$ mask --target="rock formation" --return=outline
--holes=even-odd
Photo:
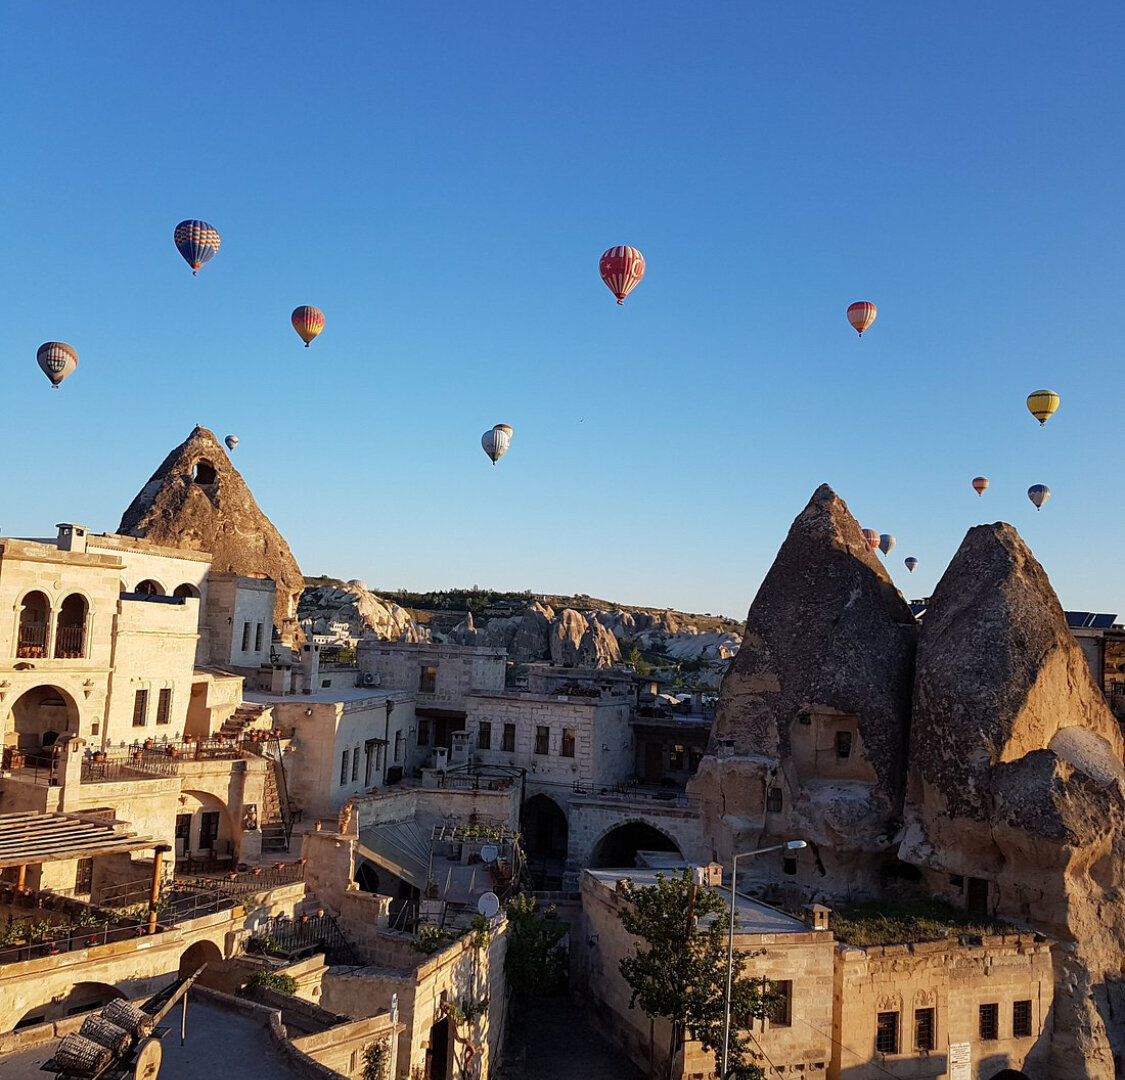
[[[925,614],[918,646],[903,858],[926,868],[930,890],[999,915],[1024,920],[1073,943],[1055,949],[1057,976],[1051,1076],[1113,1077],[1112,1045],[1119,1053],[1125,1044],[1121,974],[1125,948],[1125,917],[1120,904],[1125,866],[1125,800],[1122,735],[1071,632],[1046,574],[1011,525],[1000,523],[972,528],[938,584]]]
[[[813,849],[798,860],[797,873],[786,880],[801,882],[809,892],[841,896],[876,892],[881,867],[893,857],[904,779],[916,631],[914,618],[844,503],[827,485],[822,485],[794,522],[750,609],[741,647],[723,682],[710,745],[691,788],[703,797],[717,857],[795,837],[805,838]],[[761,859],[746,868],[747,878],[781,879],[782,861]]]
[[[589,667],[609,667],[622,659],[616,638],[600,622],[572,609],[567,608],[557,612],[550,629],[550,659],[555,665]]]
[[[168,455],[124,512],[118,531],[166,546],[211,553],[213,570],[273,579],[277,586],[275,621],[284,642],[291,642],[296,631],[295,612],[304,584],[299,567],[283,537],[258,506],[246,484],[211,431],[197,426],[186,440]]]
[[[331,584],[307,587],[299,600],[298,617],[302,623],[310,622],[313,633],[326,634],[331,623],[347,623],[350,635],[358,638],[371,634],[381,640],[415,642],[430,640],[428,631],[413,620],[407,610],[370,592],[361,581],[352,581],[344,585]]]

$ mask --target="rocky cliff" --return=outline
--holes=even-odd
[[[370,592],[363,583],[358,581],[306,587],[299,601],[298,617],[302,624],[311,622],[311,631],[316,634],[327,634],[332,623],[347,623],[350,636],[359,638],[371,633],[381,640],[415,642],[430,640],[428,631],[413,620],[405,609]]]
[[[250,490],[211,431],[197,426],[183,443],[172,451],[125,510],[117,532],[147,539],[166,546],[211,553],[214,571],[271,578],[277,585],[275,620],[284,641],[291,642],[296,629],[295,612],[304,584],[298,564],[281,534],[258,506]]]
[[[917,660],[903,858],[924,867],[934,890],[950,890],[950,879],[977,883],[977,901],[996,914],[1029,922],[1069,942],[1055,948],[1057,976],[1051,1076],[1058,1077],[1113,1077],[1113,1053],[1125,1050],[1125,992],[1120,978],[1125,951],[1125,919],[1120,902],[1125,874],[1125,776],[1122,735],[1071,633],[1045,572],[1010,524],[977,526],[968,533],[933,594],[922,625]]]
[[[797,836],[806,839],[813,850],[800,858],[794,879],[812,891],[837,896],[875,892],[880,867],[891,858],[899,821],[904,778],[916,630],[914,618],[842,500],[825,484],[796,518],[750,608],[740,650],[723,681],[710,747],[691,786],[703,797],[718,857]],[[780,860],[760,860],[746,872],[767,880],[780,878]]]

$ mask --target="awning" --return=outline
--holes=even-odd
[[[20,812],[0,815],[0,869],[15,866],[40,864],[45,862],[87,858],[154,848],[160,843],[155,838],[118,830],[113,823],[85,817],[80,814],[71,815],[30,812]]]
[[[412,820],[371,826],[360,830],[357,853],[424,892],[428,881],[430,854],[429,839]]]

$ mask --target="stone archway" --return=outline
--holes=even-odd
[[[205,863],[213,859],[224,859],[235,854],[234,847],[236,836],[229,809],[223,800],[210,792],[186,789],[181,792],[176,821],[176,841],[175,856],[177,861],[194,860]]]
[[[216,944],[208,940],[201,940],[196,942],[183,952],[180,958],[178,970],[178,977],[182,979],[188,977],[205,964],[210,965],[216,965],[223,960],[222,952]],[[208,972],[204,972],[200,981],[202,985],[210,985],[207,979]]]
[[[565,865],[569,840],[569,822],[565,812],[554,799],[543,793],[536,793],[526,800],[521,811],[521,826],[528,869],[537,887],[541,889],[560,888]]]
[[[64,734],[77,735],[79,730],[80,714],[74,699],[59,687],[45,684],[25,691],[12,705],[3,726],[3,741],[5,748],[17,749],[32,759],[50,759],[49,748]]]
[[[670,852],[682,857],[681,847],[672,836],[648,822],[637,820],[631,820],[616,825],[605,831],[593,846],[589,865],[593,868],[605,868],[612,867],[631,868],[636,866],[636,856],[639,851],[651,851]]]
[[[50,999],[26,1010],[12,1030],[19,1030],[100,1008],[112,1000],[124,999],[126,995],[115,987],[106,983],[90,982],[81,982],[74,985],[66,995],[55,995]]]

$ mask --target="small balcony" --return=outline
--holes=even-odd
[[[20,622],[17,643],[17,657],[25,659],[38,659],[47,657],[49,638],[49,625],[46,623]]]
[[[55,657],[61,659],[82,659],[85,654],[85,627],[81,625],[59,625],[56,630],[55,649]]]

